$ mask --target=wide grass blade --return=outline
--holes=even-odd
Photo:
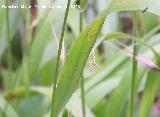
[[[65,62],[64,66],[60,75],[60,80],[59,80],[55,94],[54,109],[54,114],[56,117],[67,102],[77,87],[77,85],[80,79],[83,69],[88,57],[91,50],[96,40],[96,38],[99,33],[105,19],[105,16],[107,16],[103,14],[91,24],[91,26],[86,29],[80,35],[74,42],[71,47],[66,58],[66,62]]]

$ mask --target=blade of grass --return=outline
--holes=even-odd
[[[160,58],[159,54],[158,54],[157,50],[156,50],[152,47],[146,43],[141,39],[136,39],[136,37],[134,37],[128,34],[119,32],[115,32],[107,34],[107,36],[103,39],[108,40],[110,40],[115,38],[118,39],[132,39],[136,41],[137,43],[141,44],[151,50],[155,57],[156,59],[156,57]],[[138,56],[136,56],[136,60],[141,63],[145,65],[149,68],[156,71],[160,71],[160,68],[156,65],[150,60],[148,58],[148,60],[144,58],[140,55]],[[129,53],[128,54],[131,58],[132,56],[131,52],[132,54],[132,52],[126,45],[119,41],[117,41],[115,42],[121,45],[121,46],[127,49]],[[145,37],[144,35],[144,37],[143,40]]]
[[[71,98],[69,102],[67,103],[66,108],[69,112],[71,112],[73,116],[77,117],[81,116],[82,117],[81,102],[81,100],[78,93],[75,93]],[[38,94],[48,97],[49,97],[50,100],[52,97],[51,92],[52,94],[52,88],[48,87],[44,87],[40,86],[37,87],[33,86],[34,87],[29,87],[29,92],[30,96],[34,96]],[[9,91],[5,92],[4,92],[3,96],[8,100],[12,100],[14,98],[10,97],[10,94],[12,94],[16,96],[16,97],[20,99],[24,99],[25,95],[25,88],[23,85],[22,87],[18,87]],[[93,113],[92,112],[88,106],[86,106],[86,116],[89,117],[94,117]]]
[[[131,71],[130,73],[128,69],[128,72],[127,72],[124,74],[122,79],[119,85],[118,87],[117,85],[117,87],[113,93],[111,97],[107,102],[105,109],[104,115],[101,117],[120,117],[122,116],[122,112],[125,106],[126,100],[127,100],[130,89],[131,88],[127,88],[131,85],[131,75],[130,77]]]
[[[2,57],[5,51],[5,49],[6,51],[8,46],[7,43],[7,31],[6,20],[7,22],[6,16],[7,12],[6,14],[7,8],[0,8],[0,17],[1,15],[0,22],[1,20],[0,27],[0,58]],[[17,10],[15,13],[15,10],[9,10],[9,19],[10,35],[10,41],[12,40],[14,36],[18,29],[18,26],[20,25],[18,25],[22,17],[20,10]],[[6,5],[6,1],[8,0],[1,0],[0,2],[0,6],[2,5]],[[15,1],[15,5],[19,4],[18,3],[18,1]],[[13,29],[14,26],[14,31]],[[13,64],[13,59],[12,62]]]
[[[145,117],[149,115],[152,105],[156,96],[156,92],[157,94],[159,87],[160,89],[160,84],[159,80],[160,76],[160,72],[157,72],[153,70],[150,70],[148,73],[147,77],[147,81],[146,82],[145,87],[141,101],[139,112],[139,116],[141,117]],[[160,66],[160,57],[159,55],[156,51],[152,54],[154,54],[155,59],[158,66],[159,68]]]
[[[14,109],[2,96],[1,94],[0,97],[0,117],[14,117],[18,117],[18,115],[16,111]],[[1,116],[1,115],[2,115],[3,116]]]
[[[24,61],[28,63],[28,68],[29,66],[28,72],[30,84],[31,82],[32,84],[35,79],[37,73],[39,69],[41,62],[45,49],[46,46],[51,39],[52,38],[51,35],[52,35],[51,32],[51,21],[50,23],[49,18],[46,18],[45,20],[41,22],[41,23],[37,28],[37,32],[35,32],[34,38],[32,44],[29,44],[30,48],[29,46],[27,52],[28,53],[27,57],[27,61]],[[23,70],[23,66],[24,65],[20,66],[17,70],[14,78],[17,79],[12,83],[13,87],[16,87],[22,84]]]
[[[154,28],[148,33],[144,36],[142,40],[147,40],[152,36],[158,31],[160,30],[160,25],[159,25]]]
[[[23,68],[23,76],[25,84],[26,90],[26,97],[30,96],[29,95],[28,93],[29,91],[29,85],[30,81],[29,77],[28,73],[29,75],[28,68],[28,57],[27,59],[28,51],[29,49],[31,44],[31,40],[32,36],[31,36],[32,34],[31,29],[32,31],[31,27],[30,16],[30,9],[26,9],[24,10],[25,14],[25,33],[26,31],[25,36],[23,51],[22,55],[23,57],[22,64],[23,62],[22,68],[23,66],[22,70]],[[28,5],[30,4],[30,1],[26,1],[25,4]]]
[[[134,40],[138,43],[143,45],[144,46],[145,46],[153,52],[155,56],[159,56],[158,52],[148,44],[145,42],[144,41],[144,40],[149,38],[150,37],[152,36],[149,34],[151,33],[147,34],[148,35],[150,35],[149,37],[147,36],[146,38],[146,35],[142,38],[143,39],[138,39],[138,37],[135,37],[131,35],[125,33],[119,32],[113,32],[108,34],[104,37],[104,39],[102,40],[109,41],[107,40],[118,39],[130,39]],[[156,28],[157,29],[155,30],[156,32],[158,27],[160,28],[159,26]],[[152,34],[153,36],[153,31]]]
[[[8,51],[7,49],[7,54],[8,58],[7,56],[8,60],[8,71],[9,69],[8,77],[9,81],[8,79],[8,84],[10,84],[10,79],[12,79],[12,57],[11,46],[10,31],[10,25],[9,14],[10,16],[9,11],[9,9],[7,6],[6,11],[6,26],[7,34],[6,32],[7,43]],[[8,6],[9,4],[8,0],[6,0],[6,5]],[[10,87],[9,85],[8,88]]]
[[[71,0],[68,0],[67,5],[66,12],[65,10],[64,22],[63,23],[61,35],[59,45],[58,54],[56,64],[55,70],[54,74],[55,72],[54,79],[54,83],[53,87],[52,100],[51,113],[50,117],[54,117],[55,116],[54,109],[53,104],[54,106],[55,100],[55,95],[56,89],[58,78],[58,74],[59,64],[60,58],[62,47],[62,46],[64,35],[66,24],[69,11],[69,7],[70,7]]]
[[[135,99],[136,95],[135,94],[135,90],[136,82],[138,75],[138,62],[136,61],[136,57],[138,53],[137,43],[134,39],[133,41],[133,54],[132,69],[132,76],[131,85],[131,89],[130,104],[129,117],[133,117],[133,112]],[[137,25],[137,14],[136,11],[133,15],[133,28],[134,34],[137,38],[137,28],[138,30]]]
[[[140,0],[133,0],[135,1],[131,0],[113,0],[111,4],[108,8],[111,12],[124,11],[140,10],[144,10],[147,6],[148,8],[147,12],[148,11],[157,15],[159,15],[160,11],[159,13],[160,9],[159,10],[160,2],[160,1],[154,0],[144,0],[138,1]]]
[[[138,61],[135,59],[137,59],[138,51],[138,45],[136,40],[137,38],[141,38],[143,34],[141,23],[140,16],[138,13],[139,12],[134,12],[133,15],[133,33],[135,36],[136,37],[134,41],[133,39],[133,54],[132,69],[132,74],[131,89],[131,95],[129,105],[129,115],[127,116],[132,117],[134,116],[134,104],[136,100],[137,85],[136,84],[138,81],[138,74],[139,76],[138,69]]]
[[[83,117],[86,117],[85,104],[85,97],[84,84],[84,77],[82,72],[81,85],[81,97],[82,105],[82,109]],[[80,27],[79,25],[80,29],[80,34],[82,32],[83,28],[83,13],[85,12],[81,11],[80,12]],[[80,5],[81,3],[82,2],[84,1],[80,0]]]
[[[54,109],[56,115],[55,115],[56,117],[67,102],[77,87],[77,83],[79,82],[84,66],[91,50],[94,44],[102,26],[105,19],[106,14],[103,14],[90,25],[92,26],[89,27],[81,33],[79,37],[74,42],[71,47],[71,48],[68,52],[62,71],[60,75],[60,80],[59,80],[55,94],[56,98],[55,97]],[[64,91],[65,90],[67,91]]]
[[[139,112],[139,116],[142,117],[147,117],[149,114],[151,110],[152,105],[156,96],[156,94],[158,90],[160,83],[159,84],[160,73],[158,72],[156,72],[152,70],[151,69],[148,73],[147,80],[145,86],[145,87],[141,101]]]
[[[106,96],[106,95],[110,96],[112,93],[112,91],[116,90],[116,89],[119,85],[122,79],[123,79],[122,77],[123,75],[119,76],[114,76],[111,78],[101,83],[97,86],[95,87],[91,90],[85,94],[86,100],[87,105],[92,109],[95,109],[93,108],[97,106],[95,105],[98,105],[101,100],[103,100]],[[110,114],[110,117],[112,117],[111,114],[112,113],[108,113]],[[107,102],[111,102],[109,101],[107,100]]]

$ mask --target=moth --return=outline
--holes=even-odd
[[[93,59],[89,60],[89,64],[90,68],[89,66],[90,71],[93,71],[95,68],[96,67],[100,69],[102,68],[96,63],[96,60],[95,55],[93,50],[92,55],[93,53]]]
[[[143,11],[142,9],[142,13],[145,13],[148,9],[148,5]]]

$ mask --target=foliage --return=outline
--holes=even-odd
[[[71,8],[67,9],[63,8],[45,9],[35,7],[34,11],[27,9],[1,8],[0,13],[0,86],[1,91],[0,100],[0,116],[5,117],[16,117],[20,116],[25,117],[49,117],[52,111],[51,117],[55,117],[59,116],[68,117],[72,115],[76,117],[84,116],[89,117],[155,117],[160,115],[160,111],[155,111],[159,98],[159,81],[160,73],[159,39],[160,35],[159,32],[160,28],[158,15],[160,15],[160,1],[154,0],[113,0],[107,3],[106,0],[96,1],[97,5],[91,0],[72,0],[70,5],[80,4],[81,9],[75,8]],[[37,5],[67,5],[67,0],[50,1],[46,2],[37,0]],[[32,4],[25,1],[20,2],[16,0],[13,2],[7,2],[7,0],[1,0],[0,5],[11,4],[17,5],[24,4]],[[84,84],[80,86],[81,77],[84,81]],[[84,88],[84,95],[80,93],[81,88]],[[95,19],[91,18],[91,14],[96,14]],[[85,105],[82,104],[81,101],[85,101]],[[79,33],[79,28],[83,31]],[[82,29],[82,24],[84,24],[84,28]],[[83,17],[79,16],[83,13]]]

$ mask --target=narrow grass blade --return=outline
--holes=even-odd
[[[59,65],[61,53],[63,40],[64,36],[65,29],[67,21],[69,10],[70,5],[71,1],[72,0],[68,0],[67,4],[67,8],[65,12],[64,21],[63,23],[61,35],[59,45],[58,54],[56,64],[54,75],[54,82],[53,89],[52,98],[51,113],[50,117],[54,117],[57,116],[54,110],[56,109],[54,108],[56,93],[55,95],[57,87],[58,75],[59,71],[58,68],[59,70]]]
[[[12,56],[11,45],[10,30],[10,16],[9,18],[10,14],[10,11],[8,7],[6,9],[6,26],[7,34],[6,32],[7,44],[7,50],[8,48],[7,53],[7,57],[8,61],[7,59],[8,64],[8,68],[9,72],[8,75],[8,79],[11,79],[12,79]],[[6,0],[6,5],[9,5],[9,2]],[[8,84],[10,84],[10,80],[8,82]],[[7,87],[10,88],[10,86]]]
[[[85,104],[85,97],[84,84],[84,77],[82,72],[81,85],[81,97],[82,105],[82,109],[83,117],[86,117]],[[83,16],[84,12],[80,12],[80,20],[79,24],[80,26],[79,25],[80,29],[80,34],[82,32],[83,28]],[[84,0],[80,0],[80,5],[83,1],[84,3]]]
[[[142,97],[140,106],[139,115],[141,117],[147,117],[151,111],[151,108],[157,93],[159,88],[160,88],[160,84],[159,80],[160,76],[160,72],[155,72],[157,71],[150,70],[148,73],[147,80],[145,86],[144,92],[143,93],[143,97]],[[158,66],[160,66],[160,58],[159,54],[154,54],[155,56],[156,61]]]
[[[128,74],[125,74],[119,85],[113,93],[113,94],[110,99],[106,106],[106,110],[103,116],[104,117],[121,117],[122,115],[123,110],[125,106],[126,101],[128,98],[128,96],[130,88],[129,88],[131,84],[131,77],[129,76],[130,74],[130,72],[126,73]]]

